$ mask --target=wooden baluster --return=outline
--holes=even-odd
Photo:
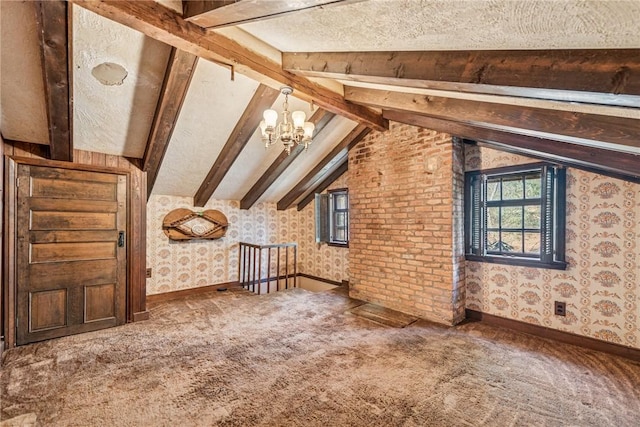
[[[242,243],[239,243],[238,252],[238,276],[237,274],[239,284],[241,284],[242,283],[241,274],[243,263],[242,255],[243,245]]]
[[[277,267],[276,271],[277,283],[277,291],[280,291],[280,256],[281,258],[280,250],[280,246],[278,246],[277,251]]]
[[[286,262],[285,269],[285,289],[288,289],[289,279],[289,262],[288,264],[289,256],[289,251],[288,247],[285,247],[285,264]]]
[[[297,287],[297,244],[293,246],[294,254],[294,288]]]
[[[267,257],[267,293],[270,293],[270,286],[271,272],[270,267],[271,269],[271,247],[268,248]]]

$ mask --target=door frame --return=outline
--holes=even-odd
[[[18,165],[25,165],[124,175],[127,180],[127,194],[126,243],[127,247],[126,298],[126,321],[130,322],[148,319],[149,315],[146,306],[146,181],[135,177],[132,171],[126,169],[30,158],[13,156],[5,158],[4,190],[3,253],[7,255],[4,258],[2,283],[3,329],[5,349],[13,348],[16,344],[17,281],[16,270],[17,256],[16,252],[17,238],[17,179]],[[134,209],[135,204],[141,204],[138,209]]]

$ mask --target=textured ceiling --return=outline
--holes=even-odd
[[[532,1],[366,0],[358,3],[313,10],[216,31],[276,62],[280,62],[280,51],[456,50],[480,49],[640,48],[640,1]],[[74,109],[74,148],[137,158],[142,158],[166,68],[170,47],[73,4],[73,49],[72,66]],[[231,82],[229,69],[201,59],[196,69],[153,190],[154,194],[193,196],[206,176],[258,86],[257,82],[238,74]],[[48,143],[47,118],[35,10],[32,2],[0,1],[1,36],[1,76],[0,129],[5,138],[29,142]],[[257,201],[277,202],[352,130],[356,123],[336,116],[312,143]],[[281,152],[281,145],[265,150],[256,131],[213,195],[217,199],[240,200]],[[408,92],[631,118],[639,119],[640,109],[474,94],[431,92],[425,89],[403,88]],[[343,84],[385,89],[380,85],[319,79],[321,83],[341,93]],[[309,112],[309,105],[294,98],[290,108]],[[158,0],[180,13],[182,4],[177,0]],[[281,111],[282,98],[273,103],[276,110]],[[619,146],[620,151],[637,152],[635,148]],[[127,74],[116,75],[120,66]],[[93,70],[102,64],[102,73]],[[590,141],[576,141],[588,146]]]
[[[533,0],[520,1],[506,0],[466,1],[436,0],[369,0],[361,2],[295,13],[295,18],[283,17],[242,25],[241,28],[282,51],[373,51],[499,49],[617,48],[640,48],[640,1],[569,0],[565,1]]]
[[[229,70],[205,60],[199,59],[167,151],[153,190],[154,194],[193,196],[206,176],[258,86],[258,83],[241,75],[235,75],[235,81],[231,81]]]
[[[76,6],[73,10],[73,39],[74,147],[80,149],[133,157],[142,157],[149,133],[170,51],[168,46],[131,29]],[[93,75],[92,70],[103,63],[112,63],[122,66],[128,73],[120,85],[104,85]]]
[[[0,129],[4,138],[34,143],[47,144],[49,140],[44,89],[34,4],[29,2],[0,1],[1,23],[0,63],[1,72],[0,87],[2,111]]]

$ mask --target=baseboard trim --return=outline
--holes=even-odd
[[[465,312],[467,320],[480,321],[489,325],[501,327],[536,336],[578,346],[627,358],[636,361],[640,361],[640,349],[633,348],[614,343],[603,341],[593,338],[579,335],[569,332],[559,330],[493,315],[470,309],[466,309]]]
[[[150,314],[148,310],[146,311],[133,313],[133,322],[135,322],[147,320],[150,318]]]
[[[344,281],[336,281],[304,273],[300,273],[296,274],[300,277],[303,277],[315,280],[329,284],[337,286],[342,286]]]
[[[148,305],[169,301],[189,296],[216,291],[218,288],[223,287],[240,286],[236,280],[235,282],[230,282],[204,286],[156,294],[146,295],[146,301]],[[315,276],[303,273],[297,273],[296,277],[305,277],[311,279],[316,280],[337,286],[341,286],[348,285],[348,281],[343,280],[341,282]],[[261,279],[261,283],[267,283],[267,278]],[[134,322],[137,321],[135,316],[139,313],[134,313]],[[279,279],[284,280],[286,276],[280,276]],[[278,279],[276,276],[271,278],[272,281]],[[148,312],[143,312],[147,314],[148,319]],[[147,320],[141,318],[140,320]]]
[[[218,288],[238,286],[238,282],[227,282],[218,284],[192,288],[156,294],[148,295],[146,297],[147,304],[154,304],[164,302],[181,298],[194,295],[217,291]]]

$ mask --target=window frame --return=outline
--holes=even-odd
[[[315,193],[315,237],[316,243],[325,243],[330,246],[343,247],[349,248],[349,225],[350,220],[349,207],[349,196],[347,188],[331,189],[324,193]],[[346,241],[335,240],[335,223],[336,213],[345,213],[345,231]],[[346,195],[346,209],[335,210],[335,203],[336,196]]]
[[[349,196],[347,188],[341,188],[326,191],[329,197],[329,240],[327,243],[331,246],[348,247],[349,243]],[[345,216],[345,224],[339,228],[344,228],[345,240],[336,240],[337,228],[336,219],[338,213],[343,213]],[[336,198],[343,195],[346,197],[346,207],[343,209],[336,208]]]
[[[465,172],[465,192],[464,196],[465,216],[465,256],[466,260],[511,265],[566,270],[565,253],[566,209],[566,169],[560,165],[542,162]],[[510,206],[520,207],[531,206],[540,206],[540,255],[524,253],[524,244],[522,252],[513,253],[497,250],[488,250],[487,245],[487,207],[508,207]],[[493,178],[517,177],[524,181],[526,175],[531,173],[540,173],[541,177],[540,197],[527,199],[524,187],[522,198],[505,200],[501,196],[499,201],[487,201],[487,182]],[[520,228],[516,232],[528,232],[523,218]],[[499,223],[497,229],[501,232],[511,230]],[[538,232],[536,228],[530,232]]]

